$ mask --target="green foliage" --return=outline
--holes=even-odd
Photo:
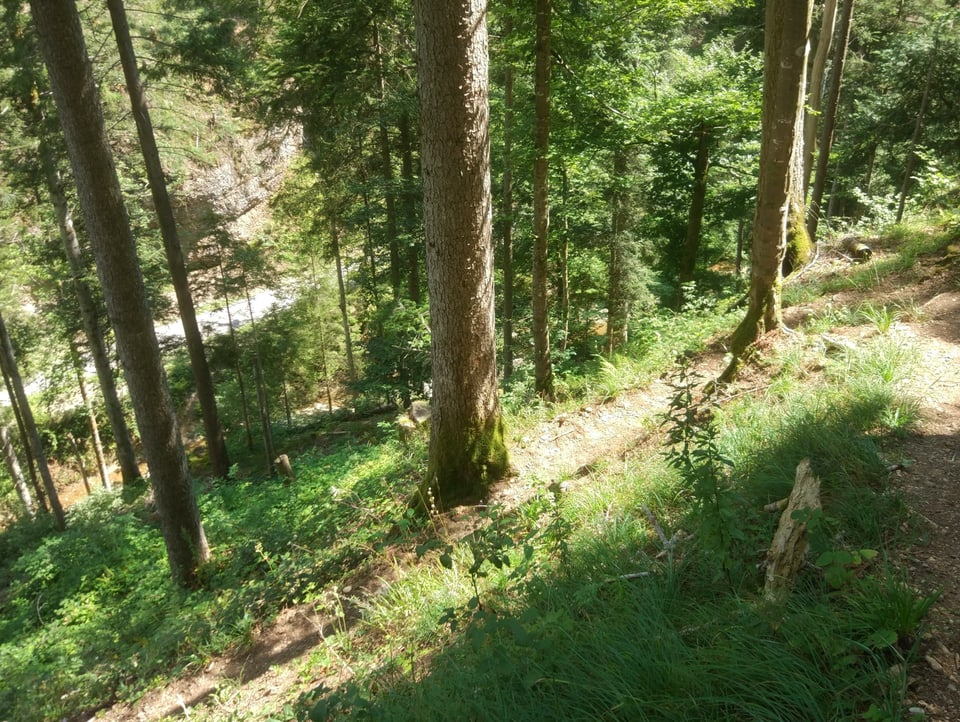
[[[379,401],[408,406],[412,399],[427,395],[431,378],[430,355],[430,337],[427,308],[414,305],[408,301],[398,301],[377,309],[368,322],[362,339],[366,352],[363,378],[357,383],[357,391]]]
[[[681,358],[676,381],[669,383],[674,392],[663,424],[667,427],[665,456],[669,465],[679,471],[692,496],[694,510],[702,551],[716,557],[718,570],[728,575],[735,558],[734,544],[745,540],[737,507],[737,496],[731,485],[728,472],[733,462],[724,456],[718,444],[718,431],[714,423],[715,401],[708,394],[698,398],[698,378],[690,372],[685,360]]]
[[[299,475],[294,487],[263,480],[221,480],[199,496],[201,511],[214,556],[202,571],[205,589],[187,594],[172,585],[165,565],[162,538],[139,501],[130,507],[116,495],[102,492],[70,508],[68,532],[52,535],[42,526],[19,524],[0,534],[2,602],[0,621],[0,707],[14,719],[28,721],[73,716],[112,697],[134,695],[158,675],[201,666],[213,655],[250,642],[252,631],[286,605],[322,599],[331,582],[364,563],[402,512],[406,481],[417,463],[391,442],[368,446],[346,443],[337,448],[295,459]]]

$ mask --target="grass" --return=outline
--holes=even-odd
[[[349,442],[340,437],[293,460],[299,477],[290,487],[269,479],[229,478],[197,491],[212,552],[202,591],[179,591],[168,580],[160,534],[141,500],[130,504],[103,492],[72,508],[68,532],[58,535],[42,523],[7,526],[0,541],[0,718],[25,722],[79,716],[117,699],[130,699],[184,671],[199,670],[224,651],[248,648],[282,608],[312,604],[323,639],[298,665],[302,697],[284,712],[259,701],[238,712],[233,702],[244,693],[238,680],[223,680],[205,707],[192,710],[192,719],[468,719],[781,720],[902,719],[907,709],[906,678],[933,595],[920,592],[888,561],[911,534],[910,510],[888,478],[888,440],[912,429],[919,418],[909,381],[919,360],[895,331],[905,309],[867,305],[823,314],[770,358],[771,383],[727,399],[707,417],[675,405],[675,421],[691,440],[690,451],[668,457],[651,450],[595,465],[584,478],[548,480],[518,509],[480,508],[467,534],[443,516],[422,522],[407,516],[403,501],[423,468],[423,443],[402,446],[373,421]],[[733,316],[716,310],[683,316],[666,314],[645,320],[628,354],[564,372],[565,404],[596,403],[667,371],[678,352],[697,352],[712,332],[730,327]],[[761,564],[778,519],[762,507],[789,494],[796,464],[808,457],[822,482],[823,511],[810,521],[811,563],[801,570],[793,593],[780,604],[763,599]],[[878,332],[848,349],[824,349],[815,334],[845,324],[872,324]],[[519,385],[505,401],[516,433],[558,408],[533,407]],[[367,593],[354,585],[364,570],[378,580]]]
[[[289,488],[276,481],[226,480],[199,494],[201,512],[214,557],[204,570],[205,590],[188,593],[175,588],[169,580],[160,532],[144,513],[142,501],[127,507],[116,494],[100,493],[71,509],[69,531],[56,536],[18,526],[4,532],[0,588],[5,589],[0,620],[0,708],[13,720],[57,719],[131,693],[178,671],[202,668],[215,655],[250,642],[254,630],[286,606],[320,599],[330,583],[363,566],[403,508],[403,488],[418,463],[405,448],[381,438],[380,443],[358,446],[347,444],[327,453],[300,457],[298,482]],[[378,504],[368,508],[362,499],[374,497]]]

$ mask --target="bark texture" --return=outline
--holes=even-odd
[[[765,577],[764,596],[769,600],[781,600],[793,586],[797,575],[805,560],[809,545],[806,521],[794,518],[795,512],[804,511],[811,512],[821,508],[820,495],[820,481],[812,472],[809,459],[803,459],[796,469],[795,484],[785,508],[782,512],[775,535],[768,553]]]
[[[31,9],[78,188],[79,200],[91,239],[109,316],[113,326],[149,469],[171,571],[175,581],[188,586],[196,584],[199,564],[210,556],[163,367],[134,243],[106,132],[98,95],[75,4],[70,0],[33,0]]]
[[[721,381],[730,381],[735,377],[749,348],[763,332],[779,328],[781,324],[781,267],[787,245],[791,203],[796,195],[800,164],[798,155],[802,150],[801,133],[812,0],[769,0],[766,7],[765,27],[763,112],[757,204],[753,229],[751,260],[751,277],[747,313],[731,338],[732,360],[721,376]]]
[[[491,482],[502,476],[508,465],[497,386],[496,366],[488,86],[488,47],[485,0],[462,0],[456,4],[441,0],[419,0],[415,3],[420,85],[425,232],[430,310],[433,390],[429,469],[415,504],[422,507],[433,503],[442,508],[480,497]]]

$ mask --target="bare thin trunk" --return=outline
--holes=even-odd
[[[688,216],[687,233],[680,264],[679,275],[679,281],[681,288],[680,298],[682,303],[682,287],[693,280],[699,248],[707,193],[707,180],[710,160],[709,149],[711,130],[705,123],[701,123],[697,133],[698,139],[697,152],[694,163],[694,182]]]
[[[816,242],[819,219],[821,215],[823,195],[825,189],[829,158],[833,142],[844,69],[849,42],[852,15],[854,7],[854,0],[843,0],[839,27],[830,76],[830,84],[820,130],[820,138],[815,177],[812,188],[808,213],[807,228],[811,242]]]
[[[817,129],[820,113],[826,63],[832,45],[837,13],[837,0],[825,0],[823,7],[820,31],[810,73],[807,109],[804,119],[804,155],[803,180],[804,198],[810,185],[817,144]]]
[[[123,407],[120,399],[103,332],[100,325],[98,310],[86,278],[87,268],[66,199],[61,178],[55,167],[52,154],[48,144],[41,141],[40,152],[48,189],[56,214],[59,232],[67,259],[87,344],[93,361],[108,420],[113,431],[123,485],[131,484],[140,477],[140,471]]]
[[[336,218],[331,213],[331,244],[335,259],[338,287],[339,306],[344,334],[345,349],[349,378],[354,383],[357,379],[357,373],[353,354],[349,315],[348,310],[339,236],[339,226]]]
[[[611,217],[610,256],[608,272],[607,306],[607,355],[612,356],[616,350],[627,342],[629,311],[628,291],[626,280],[626,268],[627,256],[625,244],[625,237],[627,218],[627,198],[622,186],[626,183],[627,165],[627,156],[623,150],[617,150],[614,155],[613,181],[614,189],[611,200]]]
[[[180,241],[144,92],[122,0],[107,0],[131,103],[152,196],[158,219],[168,266],[177,299],[192,371],[202,415],[211,470],[215,477],[225,478],[229,471],[229,461],[225,439],[217,407],[215,390],[204,350],[202,335],[199,328]]]
[[[566,167],[562,165],[561,169],[562,179],[561,196],[562,226],[560,256],[560,271],[559,290],[562,328],[561,333],[561,350],[566,351],[569,339],[570,311],[570,296],[569,251],[570,244],[569,239],[569,180]]]
[[[504,72],[503,150],[502,207],[502,257],[503,279],[503,376],[505,381],[513,375],[514,368],[514,262],[513,221],[514,208],[513,193],[513,143],[514,121],[514,68],[508,59]],[[513,8],[513,0],[507,0],[505,9],[504,36],[509,39],[513,32],[512,12]]]
[[[223,256],[221,244],[217,240],[217,252],[218,264],[223,300],[227,317],[229,332],[236,360],[235,369],[239,392],[240,392],[242,413],[248,450],[252,451],[254,446],[252,431],[252,426],[250,422],[249,404],[247,396],[240,358],[240,348],[237,339],[231,312],[227,281],[223,261]]]
[[[70,347],[81,398],[87,411],[88,418],[98,471],[105,489],[111,490],[112,486],[101,439],[95,410],[87,390],[82,360],[75,344],[71,342]]]
[[[0,364],[0,373],[3,377],[8,396],[14,415],[20,437],[22,441],[24,454],[27,462],[30,482],[36,496],[39,506],[44,513],[50,513],[50,508],[48,504],[41,484],[38,478],[37,468],[29,441],[27,432],[11,381],[4,369],[3,364]]]
[[[20,465],[6,425],[0,425],[0,446],[2,446],[6,467],[19,497],[28,515],[32,518],[36,516],[36,509],[30,494],[28,486]]]
[[[0,367],[12,387],[26,431],[26,442],[30,445],[33,457],[37,465],[46,495],[54,515],[58,528],[62,530],[66,528],[66,517],[50,472],[42,442],[20,377],[13,348],[2,317],[0,315]]]
[[[402,281],[401,258],[398,228],[392,159],[388,128],[385,116],[386,108],[386,95],[385,72],[383,64],[383,51],[380,39],[379,27],[375,25],[374,34],[378,79],[378,89],[380,105],[379,135],[380,153],[384,186],[384,199],[386,211],[386,230],[390,253],[390,275],[394,301],[399,299]]]
[[[401,194],[401,202],[403,221],[403,235],[407,248],[407,281],[409,298],[416,304],[421,304],[420,253],[421,245],[417,226],[414,162],[409,116],[404,112],[399,119],[398,127],[400,138],[402,187]]]
[[[248,285],[244,277],[243,285],[253,337],[254,363],[254,379],[257,396],[259,413],[261,421],[261,431],[264,443],[267,473],[271,475],[275,472],[275,463],[276,455],[272,433],[271,409],[263,369],[260,351],[259,337]]]
[[[78,443],[73,435],[68,433],[67,438],[72,451],[87,494],[88,496],[92,495],[92,489],[81,450]]]
[[[552,400],[554,396],[553,371],[550,352],[548,309],[548,248],[549,232],[548,163],[549,146],[552,0],[537,0],[536,9],[534,173],[533,180],[534,241],[532,283],[532,303],[535,381],[535,391],[544,398]]]
[[[906,201],[915,170],[919,159],[916,150],[922,138],[924,120],[929,100],[932,83],[937,63],[939,42],[934,45],[928,65],[920,106],[915,121],[914,129],[907,154],[896,219],[897,224],[901,222],[904,214]]]

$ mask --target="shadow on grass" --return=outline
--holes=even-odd
[[[744,452],[736,476],[745,534],[733,571],[740,576],[732,593],[710,550],[700,549],[695,535],[666,558],[656,558],[644,523],[597,522],[594,533],[571,540],[567,561],[540,559],[529,576],[503,591],[481,592],[481,598],[451,612],[456,628],[448,645],[421,658],[412,649],[335,689],[320,688],[300,701],[313,720],[353,717],[378,720],[691,720],[835,720],[859,717],[873,700],[899,699],[894,680],[879,678],[894,659],[868,641],[873,631],[852,617],[851,606],[826,588],[818,570],[804,570],[790,599],[779,607],[760,600],[761,575],[756,566],[769,542],[775,522],[763,517],[761,500],[787,495],[799,460],[809,457],[823,480],[825,513],[833,519],[836,545],[882,545],[896,533],[906,508],[887,488],[888,474],[879,439],[870,435],[890,405],[887,396],[866,394],[842,404],[782,411],[779,423]],[[680,523],[696,533],[694,518]]]

